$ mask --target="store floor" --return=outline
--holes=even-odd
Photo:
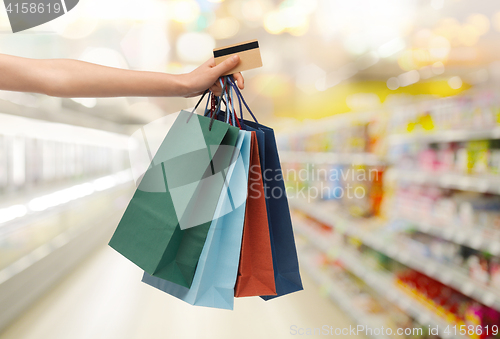
[[[315,337],[311,335],[292,335],[291,326],[304,329],[319,327],[326,325],[342,328],[355,324],[329,300],[320,296],[318,286],[307,277],[303,276],[305,290],[295,294],[266,302],[257,298],[236,299],[234,311],[219,310],[192,306],[178,300],[140,282],[142,271],[108,247],[104,246],[77,268],[42,299],[26,312],[0,335],[0,339],[118,339],[213,338],[222,339]],[[358,339],[355,335],[349,338]]]

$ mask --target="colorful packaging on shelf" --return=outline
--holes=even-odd
[[[489,142],[484,140],[478,141],[475,140],[467,142],[467,146],[468,157],[467,174],[483,174],[487,172],[488,165],[489,151]]]

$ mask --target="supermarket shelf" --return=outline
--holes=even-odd
[[[404,134],[394,134],[389,136],[388,140],[390,144],[397,144],[415,142],[449,142],[473,140],[490,139],[496,139],[500,138],[500,127],[488,130],[453,130],[443,131],[423,132]]]
[[[438,327],[441,338],[451,338],[444,333],[447,326],[451,326],[455,325],[442,320],[433,312],[400,290],[395,284],[395,279],[392,274],[381,271],[376,271],[367,267],[352,251],[346,248],[338,249],[333,249],[338,255],[336,259],[340,261],[347,270],[361,279],[380,295],[399,307],[406,313],[418,321],[422,324]],[[296,224],[295,229],[299,234],[303,234],[313,244],[321,251],[328,253],[332,251],[331,241],[308,227],[301,226]],[[458,336],[454,338],[468,338],[464,336]]]
[[[327,290],[329,298],[336,304],[352,319],[359,325],[361,325],[367,328],[382,328],[383,324],[379,321],[354,305],[353,301],[347,296],[347,294],[341,286],[332,281],[326,273],[314,267],[314,265],[311,260],[304,259],[305,256],[301,256],[301,266],[305,268],[311,278],[319,285]],[[388,339],[388,337],[384,335],[372,335],[371,338],[376,339]]]
[[[280,131],[279,136],[302,136],[306,135],[337,131],[345,128],[349,128],[353,123],[357,124],[370,121],[384,113],[381,109],[380,110],[353,112],[342,114],[337,114],[327,117],[302,123],[299,130],[295,126],[290,129],[286,130]]]
[[[0,305],[10,305],[2,309],[0,313],[0,332],[6,328],[12,321],[27,309],[86,257],[97,247],[106,243],[111,236],[122,214],[122,210],[115,205],[106,213],[97,217],[81,220],[82,225],[68,230],[53,239],[49,242],[39,247],[0,271]],[[122,187],[118,187],[116,193],[130,191]],[[113,193],[106,191],[101,194]]]
[[[392,174],[396,180],[418,184],[429,184],[445,188],[486,193],[500,194],[500,177],[486,176],[478,176],[464,175],[449,173],[435,173],[423,171],[405,170],[392,169]]]
[[[423,273],[443,283],[456,289],[462,293],[486,305],[494,308],[500,311],[500,292],[474,280],[455,268],[449,266],[432,259],[415,254],[400,247],[393,243],[388,243],[384,239],[383,235],[372,232],[363,231],[355,225],[358,222],[345,217],[339,214],[333,214],[314,204],[300,203],[291,199],[291,203],[292,207],[305,213],[324,223],[333,227],[338,231],[353,237],[357,238],[366,245],[383,254],[405,265]]]
[[[442,225],[437,226],[427,222],[415,220],[397,216],[395,219],[396,222],[405,224],[410,227],[424,233],[446,240],[475,249],[479,251],[485,251],[493,255],[500,256],[500,241],[495,240],[477,230],[471,229],[466,229],[451,225],[446,226]]]
[[[57,213],[68,204],[77,203],[82,200],[87,199],[92,199],[94,195],[121,185],[128,184],[133,180],[130,168],[116,173],[107,175],[90,181],[79,182],[70,186],[59,187],[55,190],[48,191],[38,195],[24,196],[22,200],[15,200],[15,206],[11,201],[10,205],[0,209],[0,237],[15,229],[19,229],[23,225],[39,218],[43,215]],[[13,208],[20,211],[16,213],[8,211]],[[6,198],[5,204],[10,201]]]
[[[357,165],[381,166],[386,165],[385,161],[375,154],[371,153],[344,153],[322,152],[313,153],[309,152],[296,152],[284,151],[280,153],[280,160],[284,163],[290,163],[295,162],[317,164],[334,164]]]

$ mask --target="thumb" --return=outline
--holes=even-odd
[[[234,55],[213,68],[213,69],[217,74],[218,77],[228,72],[233,69],[239,64],[240,60],[240,59],[238,55]]]

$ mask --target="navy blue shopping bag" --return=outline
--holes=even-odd
[[[275,274],[276,296],[262,296],[263,300],[268,300],[280,296],[299,291],[303,289],[300,274],[289,208],[283,179],[281,173],[281,167],[277,150],[275,137],[272,129],[257,123],[249,121],[245,121],[246,128],[259,129],[264,133],[265,162],[263,168],[263,177],[268,215],[268,220],[270,229],[271,245]]]
[[[241,110],[241,101],[243,102],[255,121],[240,120],[243,129],[256,132],[259,149],[265,192],[271,243],[276,289],[277,295],[260,297],[267,300],[298,291],[303,290],[298,261],[288,201],[285,188],[275,137],[273,129],[258,123],[242,96],[238,89],[230,79],[229,81],[240,102],[240,112]]]

